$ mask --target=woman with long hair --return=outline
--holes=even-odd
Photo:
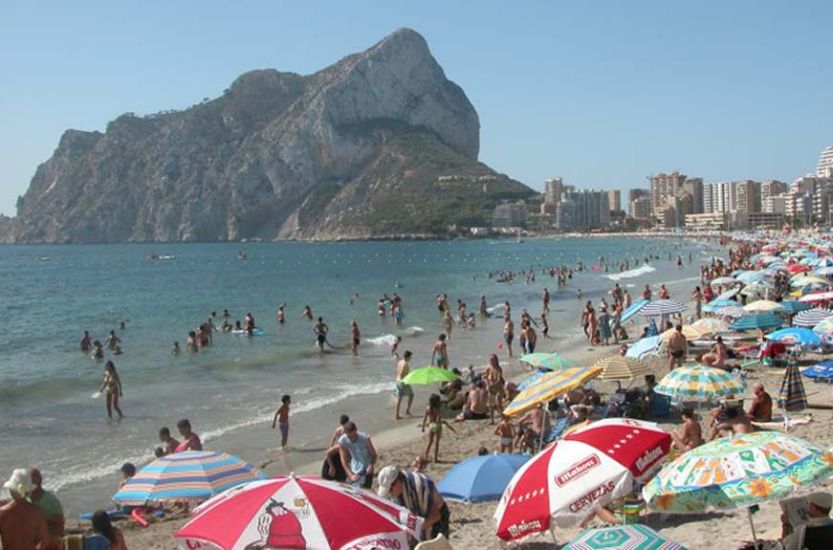
[[[112,412],[114,408],[118,414],[120,419],[124,417],[119,405],[119,398],[123,396],[122,384],[113,361],[107,361],[105,365],[103,382],[98,392],[102,392],[106,391],[105,397],[108,417],[112,419]]]

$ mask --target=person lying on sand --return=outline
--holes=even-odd
[[[733,408],[726,409],[726,420],[716,425],[713,430],[710,441],[728,435],[737,435],[755,432],[755,429],[750,420],[746,415],[742,408]]]

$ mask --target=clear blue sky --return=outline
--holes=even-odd
[[[538,189],[547,176],[558,175],[579,186],[621,188],[643,186],[649,173],[676,169],[711,180],[746,178],[792,179],[813,170],[821,148],[833,144],[833,2],[748,0],[688,2],[660,1],[517,2],[495,1],[335,1],[331,2],[227,1],[5,1],[0,27],[0,211],[12,215],[16,196],[23,193],[38,164],[50,156],[65,128],[102,130],[108,120],[128,111],[144,114],[188,105],[220,94],[236,76],[251,69],[269,67],[304,73],[315,71],[347,54],[364,49],[398,27],[408,26],[423,34],[448,77],[461,85],[481,116],[481,160]]]

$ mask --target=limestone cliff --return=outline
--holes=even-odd
[[[441,234],[454,224],[483,225],[497,200],[528,196],[531,190],[477,162],[480,128],[477,114],[460,87],[448,80],[419,33],[402,28],[362,53],[352,55],[308,77],[266,69],[241,75],[221,96],[182,110],[140,117],[127,113],[110,122],[104,132],[65,131],[53,156],[38,167],[5,239],[21,242],[218,241],[244,239],[370,237],[410,233]]]

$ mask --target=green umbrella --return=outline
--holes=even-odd
[[[552,370],[557,370],[579,366],[577,362],[565,358],[556,353],[533,353],[521,356],[520,361],[533,367]]]
[[[635,550],[686,550],[684,547],[675,542],[665,538],[659,533],[644,525],[634,524],[630,525],[615,526],[586,530],[577,538],[564,548],[564,550],[612,550],[625,548]]]
[[[453,381],[459,378],[456,374],[449,370],[437,367],[427,366],[426,367],[418,368],[410,372],[402,381],[404,383],[408,385],[428,385],[437,383]]]

